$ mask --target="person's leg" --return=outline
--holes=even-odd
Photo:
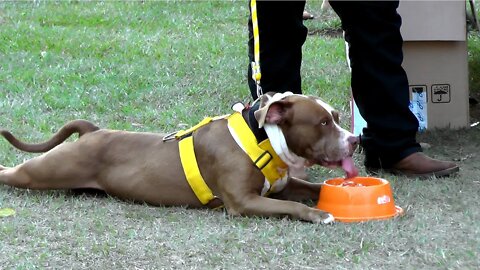
[[[294,93],[301,93],[301,79],[300,74],[302,55],[302,46],[305,41],[307,34],[307,29],[303,24],[303,12],[305,5],[305,1],[257,1],[257,14],[259,27],[260,49],[261,85],[264,93],[271,91],[280,92],[290,91]],[[251,69],[250,64],[254,59],[252,22],[251,15],[248,23],[249,35],[249,50],[248,83],[253,99],[257,98],[255,81],[251,77]]]
[[[340,17],[346,40],[349,44],[348,53],[350,61],[352,76],[351,80],[352,92],[361,114],[367,122],[367,126],[363,131],[361,138],[361,143],[365,151],[365,166],[371,168],[393,168],[406,158],[412,156],[421,158],[416,161],[421,167],[406,170],[416,171],[420,174],[430,173],[432,171],[442,171],[456,164],[432,160],[422,155],[411,155],[421,151],[421,147],[416,141],[416,135],[418,128],[418,121],[408,107],[409,103],[408,82],[407,76],[401,65],[403,60],[402,46],[403,42],[400,31],[401,19],[397,12],[399,1],[330,1],[330,5]]]
[[[342,1],[330,1],[331,5],[342,20],[342,26],[345,32],[345,38],[349,45],[349,54],[352,74],[351,83],[353,95],[361,114],[367,122],[367,128],[364,129],[362,137],[362,145],[365,149],[367,155],[367,165],[377,167],[381,165],[389,167],[410,154],[421,150],[415,139],[418,128],[418,121],[408,108],[409,103],[408,84],[407,76],[401,65],[403,59],[402,46],[402,40],[400,32],[401,19],[396,10],[399,1],[372,2],[354,1],[350,2]]]

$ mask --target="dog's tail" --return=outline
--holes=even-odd
[[[74,120],[64,125],[51,139],[45,142],[36,144],[31,144],[23,142],[19,140],[8,131],[4,130],[0,130],[0,134],[9,142],[15,147],[23,151],[34,153],[42,153],[50,150],[56,146],[63,142],[74,133],[78,133],[80,137],[85,134],[95,131],[100,128],[88,121],[84,120]]]

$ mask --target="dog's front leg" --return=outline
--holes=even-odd
[[[230,203],[225,205],[229,214],[235,215],[254,216],[275,217],[288,216],[292,218],[316,223],[321,223],[325,224],[333,222],[334,220],[333,216],[326,212],[313,208],[307,206],[301,203],[297,202],[281,200],[264,197],[252,194],[239,199],[236,203]]]
[[[321,183],[313,183],[294,177],[289,177],[288,182],[284,189],[276,193],[271,194],[269,197],[279,199],[285,200],[300,201],[306,201],[308,200],[317,201],[319,197],[321,187]]]

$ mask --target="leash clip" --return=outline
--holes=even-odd
[[[257,91],[257,95],[258,97],[262,95],[263,95],[263,91],[261,87],[260,82],[262,76],[261,73],[260,64],[254,61],[251,62],[252,74],[252,78],[256,83]]]
[[[169,141],[175,139],[175,137],[178,132],[179,131],[175,131],[170,133],[169,133],[162,138],[163,142]]]
[[[259,84],[261,79],[261,74],[260,65],[254,61],[251,62],[252,74],[252,79],[255,80],[256,83]]]

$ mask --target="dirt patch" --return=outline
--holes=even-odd
[[[330,37],[335,38],[342,38],[343,36],[343,32],[341,29],[337,28],[324,28],[322,29],[316,29],[310,30],[308,31],[308,35],[314,35]]]

